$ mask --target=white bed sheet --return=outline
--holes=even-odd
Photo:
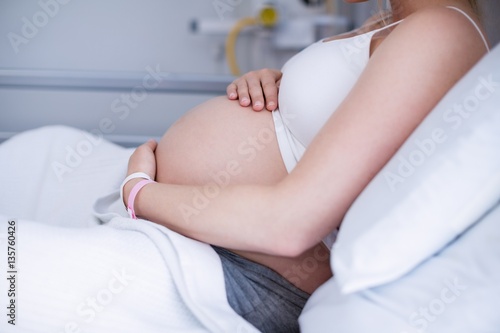
[[[98,138],[94,138],[86,132],[60,126],[49,126],[30,131],[17,135],[0,145],[0,179],[3,189],[0,193],[0,213],[14,217],[42,222],[46,224],[68,227],[85,227],[99,225],[93,214],[92,206],[97,198],[119,187],[121,180],[126,173],[127,161],[133,150],[120,147]]]
[[[222,269],[219,257],[209,246],[174,233],[163,227],[143,220],[136,221],[123,217],[125,212],[119,203],[118,187],[125,175],[127,162],[132,150],[122,148],[105,141],[97,141],[81,131],[64,127],[47,127],[21,134],[0,145],[0,159],[2,163],[0,181],[5,190],[0,193],[0,240],[5,246],[8,218],[18,218],[18,305],[16,326],[8,325],[4,317],[0,322],[0,332],[78,332],[79,328],[86,332],[234,332],[241,333],[258,331],[234,312],[227,302]],[[94,214],[93,205],[101,196],[98,215],[106,223],[102,226]],[[0,270],[6,272],[6,250],[0,253]],[[8,300],[6,293],[1,292],[0,303],[5,305]],[[6,279],[0,279],[0,290],[7,290]],[[88,303],[91,298],[99,300],[95,309]]]
[[[6,321],[0,321],[0,332],[64,332],[65,325],[76,323],[87,332],[229,332],[244,333],[257,331],[235,313],[227,303],[219,258],[209,247],[144,221],[134,222],[119,216],[125,212],[118,202],[118,187],[125,174],[126,163],[132,150],[121,148],[104,141],[93,147],[93,151],[60,180],[52,168],[55,162],[63,163],[69,151],[88,139],[82,132],[62,127],[51,127],[24,133],[0,146],[0,159],[3,163],[0,175],[0,181],[8,191],[0,191],[0,234],[5,234],[7,217],[20,219],[19,260],[24,266],[19,275],[19,326],[7,326]],[[446,249],[394,283],[349,295],[342,295],[333,278],[313,294],[300,318],[302,332],[397,332],[499,332],[500,320],[496,310],[500,304],[500,234],[499,230],[500,208],[499,207]],[[77,313],[78,307],[90,297],[97,296],[122,269],[135,279],[92,319]],[[444,289],[456,279],[467,288],[441,311],[439,301]],[[96,199],[110,193],[97,207],[101,218],[109,223],[100,227],[92,209]],[[439,313],[433,321],[425,319],[418,311],[431,306]],[[5,271],[5,253],[1,253],[0,270]],[[0,290],[6,290],[6,281],[0,278]],[[0,293],[0,302],[4,305],[6,295]],[[446,292],[445,296],[450,298],[454,295]]]

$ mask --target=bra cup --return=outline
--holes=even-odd
[[[279,97],[280,115],[284,125],[292,137],[306,148],[317,134],[333,113],[347,96],[365,69],[370,57],[370,48],[373,35],[400,23],[401,20],[385,27],[356,36],[328,41],[321,40],[308,47],[290,59],[282,69],[283,75],[281,80]]]
[[[280,86],[279,103],[283,121],[297,140],[307,147],[331,115],[346,97],[358,79],[368,60],[369,54],[369,43],[359,39],[355,40],[324,43],[322,42],[315,43],[298,54],[288,61],[283,69],[283,75]]]

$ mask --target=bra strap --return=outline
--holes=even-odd
[[[485,37],[483,33],[479,27],[476,23],[467,13],[460,9],[452,6],[447,6],[447,8],[453,9],[461,13],[472,23],[479,33],[485,45],[487,50],[490,51],[490,49]]]

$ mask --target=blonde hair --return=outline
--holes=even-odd
[[[468,0],[469,3],[473,9],[475,13],[479,14],[479,10],[477,0]]]

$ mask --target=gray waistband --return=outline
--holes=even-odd
[[[261,331],[277,333],[284,332],[299,332],[298,318],[306,302],[310,295],[296,287],[280,275],[271,269],[242,257],[226,249],[212,246],[221,258],[223,268],[228,302],[235,311]]]

